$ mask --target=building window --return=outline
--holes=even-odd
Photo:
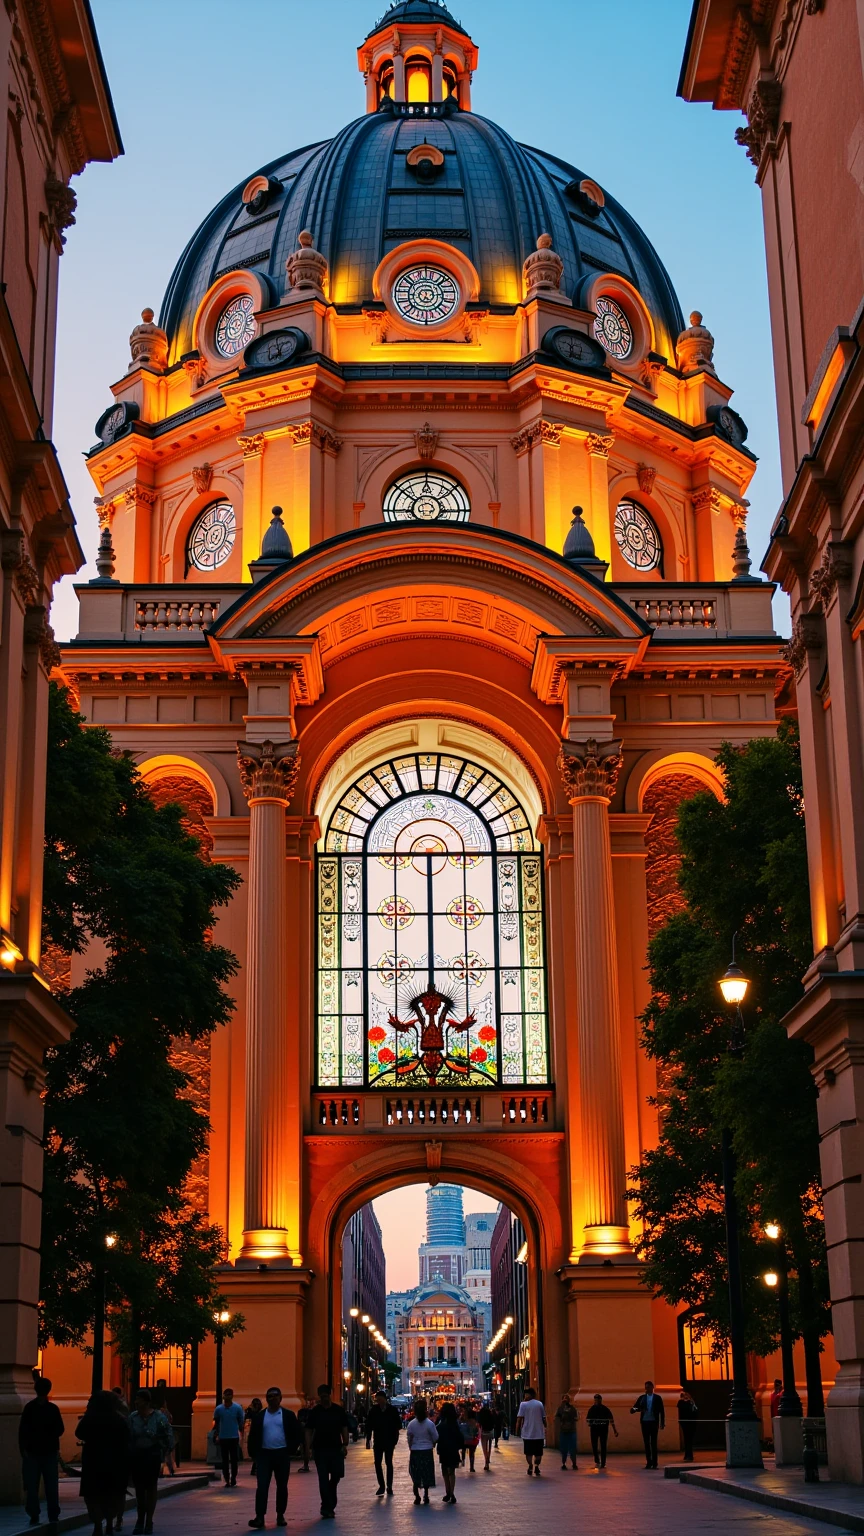
[[[233,550],[236,532],[236,520],[233,506],[225,501],[220,501],[205,509],[194,522],[187,542],[187,565],[203,572],[210,572],[223,565],[229,558]]]
[[[637,571],[644,572],[659,569],[662,561],[662,545],[657,528],[648,514],[638,503],[629,498],[621,501],[616,510],[614,522],[615,539],[626,563]]]
[[[470,502],[464,489],[454,477],[446,474],[424,470],[413,472],[396,480],[387,491],[383,505],[384,520],[389,522],[406,521],[432,522],[437,521],[466,522],[470,515]]]
[[[619,360],[626,360],[633,351],[634,342],[632,326],[622,306],[613,299],[605,296],[600,296],[596,302],[596,315],[593,327],[594,336],[601,344],[609,355]]]
[[[399,273],[392,287],[392,301],[399,315],[411,324],[423,327],[439,325],[451,318],[458,308],[460,300],[459,285],[449,272],[439,267],[425,263],[405,269]]]
[[[220,313],[215,330],[215,345],[218,352],[225,358],[232,358],[241,352],[254,339],[256,332],[254,317],[255,304],[251,294],[240,294],[230,300]]]
[[[318,1081],[321,1086],[365,1085],[385,1089],[475,1088],[548,1082],[543,915],[543,863],[522,805],[498,776],[465,758],[441,754],[414,754],[385,762],[362,776],[342,797],[332,815],[318,862]]]

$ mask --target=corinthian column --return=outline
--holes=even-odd
[[[296,742],[274,743],[269,741],[237,743],[240,773],[250,812],[249,864],[248,879],[245,1171],[243,1258],[291,1258],[289,1233],[298,1226],[291,1218],[289,1190],[291,1186],[290,1151],[284,1120],[290,1089],[287,1001],[287,913],[285,812],[295,785],[300,763]]]
[[[625,1199],[625,1158],[620,1048],[620,1019],[610,833],[608,812],[621,764],[621,742],[590,739],[583,743],[564,742],[558,759],[573,813],[575,889],[575,983],[578,1017],[579,1075],[585,1205],[584,1256],[630,1251]]]

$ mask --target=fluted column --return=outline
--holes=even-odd
[[[293,1226],[289,1207],[291,1186],[290,1147],[283,1120],[290,1092],[287,1002],[288,957],[285,813],[300,769],[297,742],[238,743],[239,766],[250,815],[248,887],[247,964],[245,1177],[243,1258],[291,1258],[289,1234]]]
[[[609,809],[621,764],[620,742],[589,739],[585,743],[564,742],[558,761],[573,812],[575,892],[575,943],[574,966],[578,1021],[579,1071],[585,1201],[584,1256],[630,1251],[625,1199],[625,1161],[617,958],[609,814]]]

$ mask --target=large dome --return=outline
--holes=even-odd
[[[274,304],[284,291],[286,258],[297,246],[299,232],[307,227],[329,262],[331,300],[342,309],[360,308],[373,301],[373,274],[385,255],[403,242],[431,237],[448,242],[471,259],[481,278],[480,304],[512,308],[522,298],[522,263],[546,231],[564,262],[563,289],[578,305],[582,292],[599,273],[610,272],[626,278],[640,293],[655,325],[655,347],[671,360],[683,320],[669,276],[645,233],[606,189],[602,208],[579,188],[586,173],[559,157],[518,143],[500,126],[468,110],[422,118],[391,113],[386,109],[358,118],[329,141],[305,147],[270,163],[257,172],[272,182],[265,211],[253,214],[242,200],[243,183],[234,188],[207,217],[189,243],[174,272],[163,303],[160,322],[168,333],[173,363],[193,348],[193,321],[200,302],[217,276],[240,267],[255,271],[268,283]],[[425,140],[443,153],[444,161],[434,182],[419,182],[406,162],[408,151]],[[429,9],[429,0],[403,0],[403,5]]]

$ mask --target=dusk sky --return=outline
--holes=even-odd
[[[374,1209],[382,1228],[386,1265],[386,1284],[388,1290],[406,1290],[418,1284],[418,1270],[417,1247],[426,1240],[426,1192],[429,1185],[413,1184],[390,1192],[374,1201]],[[483,1211],[496,1211],[498,1201],[474,1189],[463,1186],[463,1208],[466,1215]]]
[[[81,456],[94,441],[94,423],[111,400],[109,386],[126,371],[129,332],[147,304],[158,310],[173,267],[197,225],[225,193],[279,153],[328,137],[364,110],[364,86],[356,65],[356,48],[385,7],[382,0],[329,0],[323,27],[321,7],[282,0],[91,0],[126,152],[112,166],[92,165],[76,183],[79,207],[61,266],[56,412],[53,434],[71,492],[82,545],[92,560],[98,537],[91,482]],[[522,140],[566,158],[613,193],[642,225],[668,267],[685,314],[698,307],[716,338],[715,360],[720,377],[735,388],[733,403],[751,429],[748,444],[761,460],[751,491],[750,544],[757,565],[779,503],[780,484],[761,216],[752,167],[733,138],[738,116],[680,102],[675,95],[691,0],[605,0],[601,6],[546,0],[539,27],[518,0],[459,0],[454,9],[481,49],[472,105]],[[68,581],[56,596],[53,620],[59,638],[77,630],[74,594]],[[533,34],[531,53],[520,45],[527,26]]]

